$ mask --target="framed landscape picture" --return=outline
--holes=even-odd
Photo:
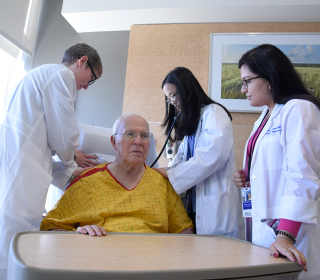
[[[261,112],[265,107],[251,107],[245,95],[241,93],[241,84],[240,69],[238,69],[238,61],[245,52],[261,44],[272,44],[276,46],[290,59],[305,85],[311,93],[320,98],[320,33],[238,33],[234,34],[226,33],[211,34],[210,42],[211,42],[209,78],[209,89],[210,95],[213,100],[222,104],[231,112]]]

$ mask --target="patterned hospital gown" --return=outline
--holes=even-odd
[[[81,175],[79,179],[74,181],[50,212],[43,219],[40,230],[49,230],[53,228],[61,228],[70,231],[75,231],[79,226],[92,225],[97,225],[101,226],[108,232],[128,232],[151,233],[177,233],[187,228],[193,228],[193,226],[179,196],[176,193],[168,180],[154,170],[146,166],[146,170],[142,179],[134,189],[128,190],[117,181],[112,175],[108,169],[108,164],[102,164],[92,169]]]

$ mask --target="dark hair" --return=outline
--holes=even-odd
[[[97,76],[101,76],[102,72],[102,63],[99,55],[97,51],[92,47],[85,43],[78,43],[70,47],[65,51],[61,62],[67,66],[69,66],[76,62],[79,57],[86,56],[88,57],[88,60],[91,66],[95,71]]]
[[[290,60],[281,50],[274,46],[269,44],[263,44],[246,52],[239,61],[238,66],[240,69],[244,64],[250,69],[250,71],[267,80],[270,85],[273,99],[274,102],[280,104],[285,104],[292,99],[300,99],[309,101],[316,105],[320,110],[320,99],[312,95],[306,88]]]
[[[177,89],[176,96],[181,112],[174,126],[175,130],[175,135],[174,140],[182,140],[185,135],[189,136],[195,134],[200,118],[201,112],[201,108],[206,105],[214,103],[220,105],[226,112],[232,121],[231,115],[225,107],[209,98],[202,88],[198,81],[189,69],[182,67],[177,67],[166,76],[162,83],[162,88],[168,83],[175,85]],[[166,102],[166,114],[162,125],[165,129],[165,134],[168,135],[175,117],[177,113],[177,109],[172,105]]]

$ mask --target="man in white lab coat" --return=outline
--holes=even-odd
[[[78,145],[79,132],[77,119],[74,108],[77,90],[85,89],[102,75],[102,63],[96,50],[84,43],[78,43],[65,51],[61,64],[42,65],[28,72],[8,97],[1,116],[0,123],[0,228],[1,235],[0,242],[0,280],[6,279],[7,260],[9,245],[13,235],[21,231],[34,231],[39,230],[45,203],[47,190],[52,180],[52,171],[54,167],[51,154],[56,154],[63,163],[65,167],[60,174],[59,180],[65,183],[82,171],[76,171],[77,165],[74,161],[74,152]]]

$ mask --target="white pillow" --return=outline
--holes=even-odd
[[[80,136],[79,137],[80,146],[76,149],[80,150],[86,154],[100,154],[101,158],[105,158],[106,162],[109,162],[112,157],[109,156],[116,156],[116,152],[111,143],[110,138],[114,131],[110,128],[107,128],[95,126],[88,125],[79,123]],[[148,156],[145,163],[149,167],[157,157],[155,145],[155,140],[153,136],[150,142],[150,147]],[[159,167],[158,161],[155,165],[155,167]]]
[[[88,125],[79,123],[80,136],[79,137],[80,146],[76,149],[82,150],[81,151],[86,154],[90,154],[94,153],[110,155],[116,155],[116,152],[113,147],[111,143],[110,138],[113,133],[112,129],[103,127],[93,126]]]

